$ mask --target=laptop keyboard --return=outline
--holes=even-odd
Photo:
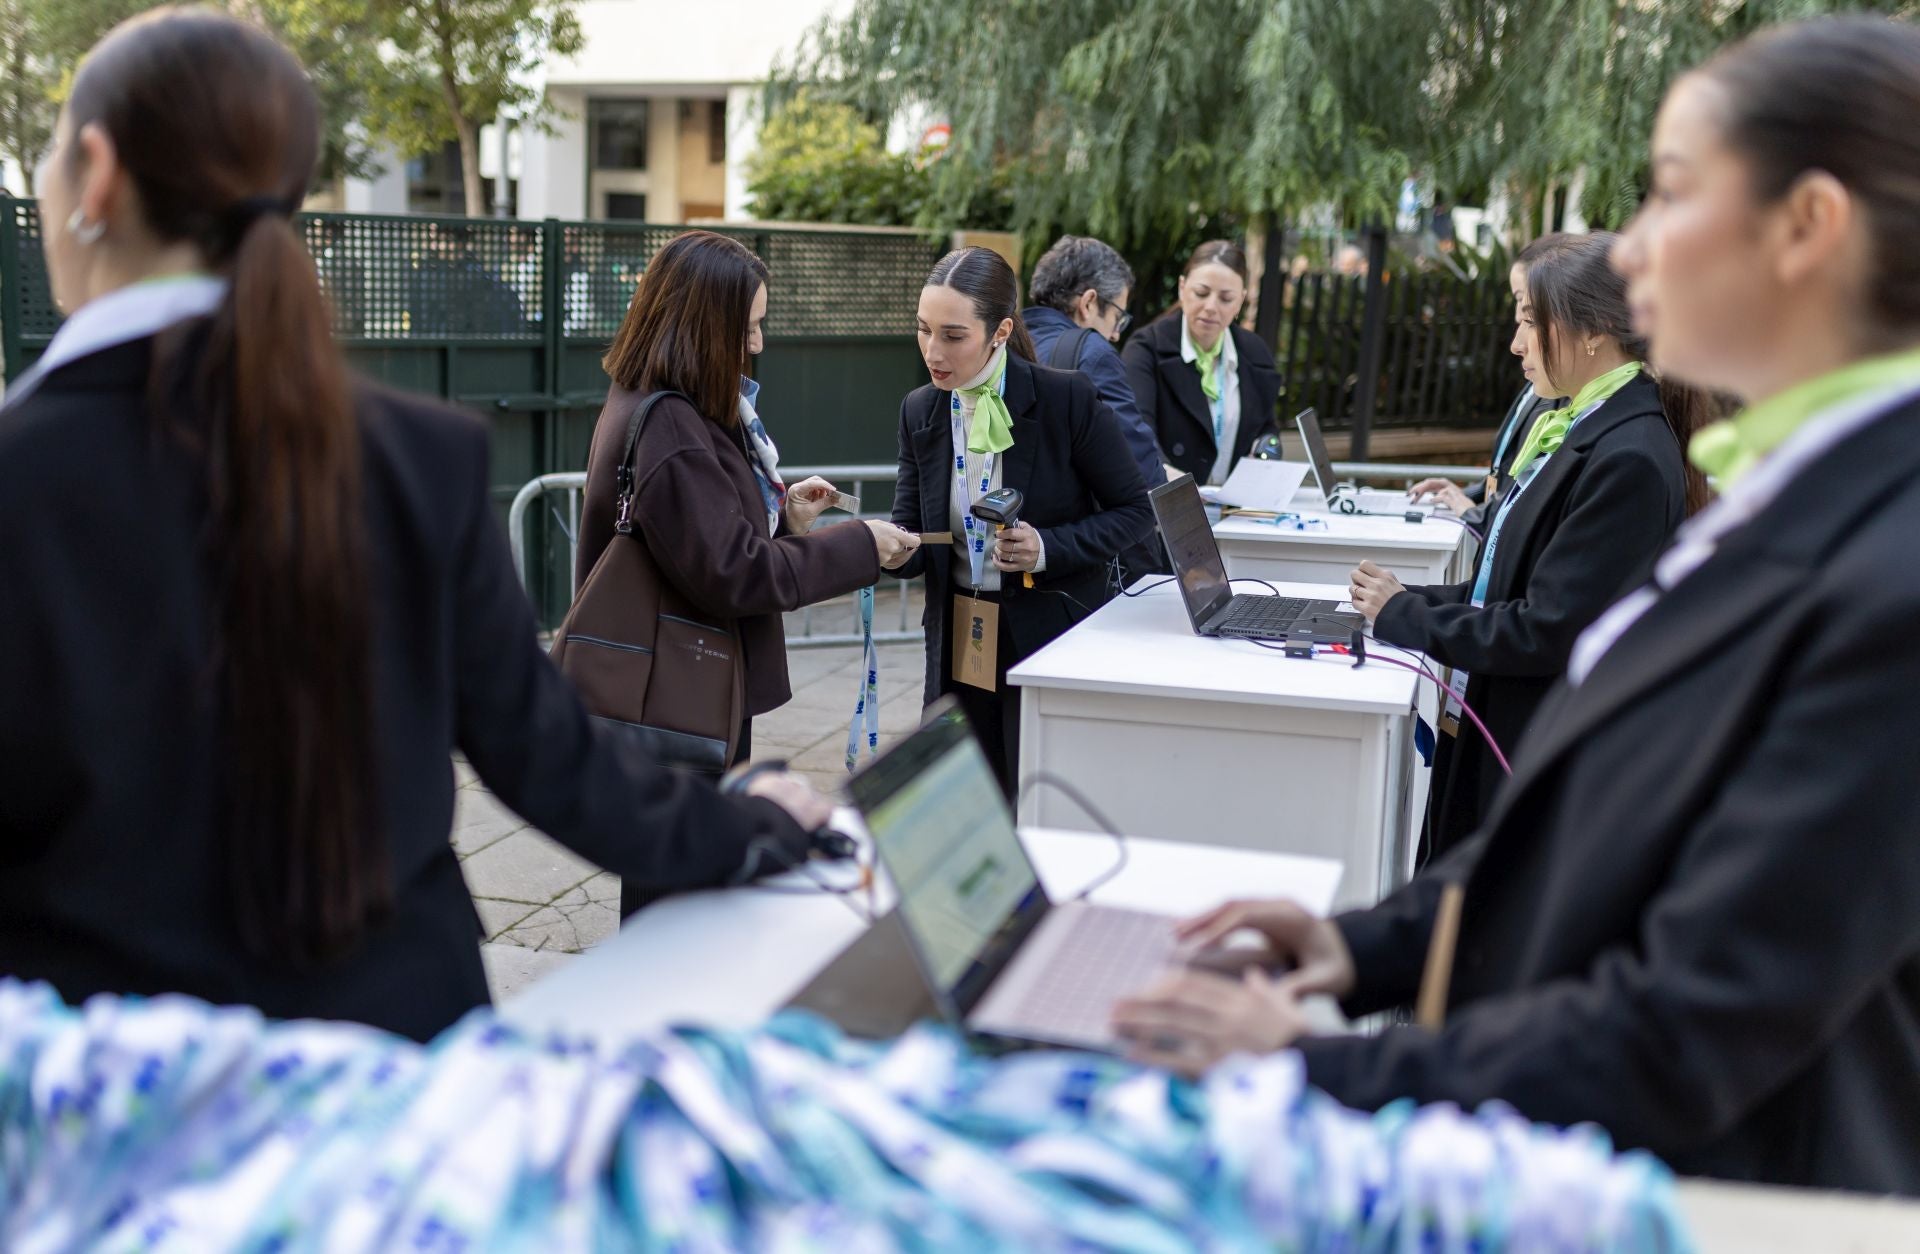
[[[1150,986],[1172,961],[1176,947],[1172,920],[1162,915],[1108,907],[1072,909],[1061,934],[1034,956],[1040,965],[1008,1003],[991,1007],[991,1017],[1020,1034],[1065,1043],[1112,1048],[1111,1010],[1116,1001]]]
[[[1310,600],[1273,596],[1235,595],[1210,629],[1215,635],[1251,635],[1274,638],[1284,638],[1297,621],[1309,613]]]

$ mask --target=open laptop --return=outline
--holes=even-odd
[[[1387,515],[1403,518],[1409,511],[1431,515],[1434,505],[1413,503],[1403,490],[1364,488],[1351,483],[1336,483],[1332,463],[1318,422],[1316,409],[1308,408],[1295,415],[1295,425],[1306,451],[1315,481],[1330,511],[1338,513]]]
[[[1015,830],[1007,804],[961,711],[950,703],[934,709],[925,725],[853,777],[849,790],[898,893],[896,919],[941,1014],[972,1032],[1016,1042],[1118,1051],[1109,1021],[1115,1000],[1146,988],[1178,960],[1173,920],[1162,915],[1081,903],[1051,903]]]
[[[1195,633],[1204,636],[1281,640],[1309,632],[1318,643],[1347,643],[1355,629],[1364,627],[1364,617],[1349,609],[1342,613],[1339,602],[1269,595],[1232,593],[1222,556],[1193,477],[1184,476],[1150,491],[1149,497]]]

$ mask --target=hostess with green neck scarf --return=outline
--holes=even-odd
[[[1501,534],[1515,504],[1579,422],[1591,414],[1642,372],[1642,364],[1635,360],[1603,374],[1583,386],[1566,407],[1540,415],[1513,463],[1511,487],[1495,509],[1480,556],[1472,591],[1471,604],[1478,609],[1486,603]],[[1466,671],[1454,668],[1448,678],[1449,692],[1444,714],[1450,719],[1459,719],[1469,677]]]
[[[1566,407],[1543,414],[1537,421],[1511,466],[1512,485],[1490,524],[1474,584],[1472,605],[1484,606],[1500,534],[1516,502],[1535,479],[1552,454],[1562,446],[1575,425],[1606,402],[1643,371],[1642,363],[1634,361],[1602,374],[1582,387]]]

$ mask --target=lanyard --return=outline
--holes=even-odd
[[[951,398],[950,413],[956,489],[964,506],[962,520],[973,585],[977,591],[982,587],[985,571],[986,525],[974,517],[972,505],[991,490],[991,483],[998,454],[989,453],[984,456],[977,492],[973,490],[966,466],[966,439],[959,396],[956,392]]]
[[[858,590],[858,600],[863,640],[863,666],[864,678],[849,729],[846,754],[846,768],[851,773],[858,762],[861,727],[864,718],[868,754],[877,754],[880,697],[877,679],[878,659],[873,630],[875,587],[869,586]]]

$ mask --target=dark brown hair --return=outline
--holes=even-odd
[[[748,341],[754,295],[770,276],[764,262],[738,241],[712,232],[695,230],[674,237],[655,254],[639,282],[622,325],[601,364],[611,378],[630,391],[677,390],[688,396],[702,415],[726,430],[737,428],[740,381],[750,368]]]
[[[147,226],[163,241],[191,241],[231,287],[207,326],[164,339],[155,368],[155,397],[174,426],[204,450],[211,512],[206,544],[228,795],[223,823],[226,866],[241,939],[251,952],[301,965],[349,951],[392,903],[390,854],[379,826],[369,742],[373,738],[370,588],[362,506],[361,439],[349,384],[314,270],[289,221],[310,180],[321,131],[316,98],[299,62],[264,31],[212,10],[161,9],[116,27],[84,60],[67,108],[74,131],[96,124],[106,132],[139,196]],[[184,380],[185,392],[162,388],[165,379]]]
[[[1644,364],[1648,361],[1649,341],[1633,331],[1625,281],[1610,265],[1610,254],[1619,236],[1609,231],[1586,234],[1555,233],[1538,238],[1521,251],[1515,261],[1525,271],[1527,296],[1538,335],[1543,367],[1551,379],[1556,339],[1589,334],[1603,335],[1615,341],[1627,356]],[[1656,377],[1665,419],[1684,453],[1695,430],[1722,416],[1722,405],[1705,391]],[[1706,479],[1689,461],[1685,462],[1687,513],[1695,513],[1711,498]]]
[[[1183,280],[1202,265],[1218,264],[1230,269],[1242,280],[1243,286],[1250,285],[1250,270],[1245,252],[1239,245],[1227,240],[1211,240],[1201,244],[1190,255],[1181,272]]]
[[[1782,198],[1805,173],[1823,170],[1847,188],[1862,208],[1872,243],[1873,280],[1867,296],[1871,324],[1884,331],[1890,345],[1906,341],[1920,322],[1920,142],[1920,28],[1888,18],[1861,15],[1810,20],[1777,27],[1727,47],[1698,72],[1724,89],[1728,98],[1723,131],[1729,146],[1749,164],[1757,197],[1764,203]]]
[[[1035,348],[1020,312],[1020,290],[1017,277],[1005,258],[990,249],[976,246],[951,251],[939,260],[927,277],[924,287],[948,287],[967,297],[990,335],[1002,320],[1011,319],[1012,329],[1007,345],[1009,352],[1030,361],[1038,360]]]

